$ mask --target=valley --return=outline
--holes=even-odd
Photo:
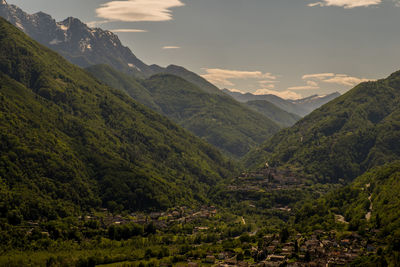
[[[113,32],[89,26],[73,16],[58,22],[45,12],[30,14],[4,0],[0,4],[0,143],[0,266],[92,267],[219,266],[263,267],[268,266],[400,266],[400,70],[378,80],[333,73],[301,74],[302,86],[291,86],[285,91],[274,91],[284,77],[267,72],[214,69],[203,69],[208,75],[199,75],[174,63],[165,67],[143,63]],[[241,78],[266,87],[250,93],[234,89],[221,89],[211,82],[230,85]],[[300,91],[323,90],[333,84],[353,88],[342,94],[331,90],[325,95],[310,94],[293,99],[278,96],[301,96]],[[115,29],[125,33],[147,33],[139,29]],[[308,8],[328,8],[325,2],[309,4]],[[180,46],[163,46],[162,50],[180,50]],[[161,15],[172,16],[171,10],[165,9]],[[138,4],[137,0],[118,3]],[[114,2],[100,6],[107,9]]]

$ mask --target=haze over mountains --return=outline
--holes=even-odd
[[[245,93],[233,92],[227,89],[223,89],[223,92],[230,95],[235,99],[240,102],[247,103],[251,101],[266,101],[271,103],[277,107],[290,113],[295,114],[301,117],[307,115],[317,108],[318,108],[341,95],[337,92],[324,96],[313,95],[302,99],[294,100],[286,100],[279,97],[275,95],[267,94],[269,95],[256,95],[249,93]]]

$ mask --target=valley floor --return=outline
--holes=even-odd
[[[366,259],[379,257],[382,252],[381,245],[376,236],[377,232],[365,232],[362,236],[356,231],[349,231],[342,215],[336,215],[336,230],[310,230],[302,232],[292,226],[295,213],[295,203],[305,195],[295,195],[300,192],[307,194],[308,187],[306,178],[296,177],[289,172],[270,169],[265,169],[257,172],[244,173],[227,185],[217,189],[216,196],[221,205],[217,206],[187,207],[177,207],[164,212],[121,214],[113,214],[104,209],[86,215],[50,222],[38,221],[25,222],[18,226],[12,227],[2,239],[17,249],[10,251],[4,249],[0,256],[0,266],[188,266],[192,267],[201,266],[331,266],[355,264]],[[19,235],[23,240],[16,240]],[[288,194],[294,198],[287,198]]]

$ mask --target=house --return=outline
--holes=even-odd
[[[340,244],[343,246],[349,246],[350,244],[350,240],[348,239],[344,239],[340,241]]]
[[[280,255],[269,255],[267,259],[267,261],[278,262],[282,262],[286,260],[286,256]]]
[[[205,262],[210,264],[214,264],[216,259],[215,256],[211,255],[210,255],[206,257]]]
[[[224,253],[220,253],[219,255],[218,253],[218,259],[220,260],[224,260],[226,256],[225,255]]]
[[[266,249],[269,254],[274,252],[276,248],[276,246],[268,246],[267,249]]]

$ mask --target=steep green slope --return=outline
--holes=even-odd
[[[271,119],[275,122],[285,127],[288,127],[294,125],[297,121],[301,119],[301,117],[297,115],[287,112],[279,108],[273,104],[267,101],[263,100],[257,100],[253,101],[249,101],[245,104],[252,109],[262,114]]]
[[[93,75],[103,81],[106,81],[106,84],[113,88],[119,89],[124,91],[134,99],[140,103],[141,103],[160,113],[161,111],[160,107],[154,102],[153,98],[150,93],[147,89],[143,87],[139,80],[127,74],[118,71],[107,65],[95,65],[87,68],[86,70]]]
[[[226,94],[223,92],[218,88],[197,74],[190,71],[180,66],[172,65],[170,65],[166,68],[160,68],[156,66],[152,65],[154,66],[150,66],[154,71],[155,73],[160,74],[169,74],[180,77],[195,85],[204,91],[211,94],[224,95]]]
[[[378,253],[378,257],[372,253],[367,257],[358,260],[353,266],[365,266],[359,262],[370,263],[366,266],[380,266],[372,263],[377,260],[380,256],[384,257],[386,262],[391,263],[389,266],[398,266],[400,259],[400,198],[399,194],[400,190],[400,161],[396,161],[379,167],[376,167],[357,178],[350,184],[342,188],[336,190],[314,201],[303,203],[296,208],[295,214],[294,227],[301,232],[311,232],[315,230],[323,230],[325,231],[336,230],[343,232],[350,231],[354,231],[361,235],[365,241],[366,240],[374,246],[380,246],[383,252]]]
[[[372,167],[400,158],[400,149],[398,140],[400,140],[400,72],[396,72],[386,79],[373,82],[362,83],[344,95],[323,106],[300,121],[292,128],[283,130],[268,141],[259,149],[251,152],[246,158],[246,166],[262,165],[266,161],[275,166],[286,166],[300,170],[315,177],[320,181],[336,181],[340,179],[351,180],[360,175]]]
[[[138,101],[142,101],[142,94],[150,95],[152,100],[158,106],[155,108],[143,101],[143,103],[171,119],[188,130],[224,151],[230,156],[239,157],[244,155],[252,148],[271,136],[279,130],[280,126],[266,117],[248,108],[234,100],[228,96],[208,93],[191,83],[179,77],[167,74],[159,74],[140,82],[142,86],[137,86],[138,82],[131,78],[117,73],[116,71],[108,71],[107,75],[104,72],[105,68],[101,66],[94,66],[88,69],[95,77],[107,84],[126,92]]]
[[[112,210],[136,210],[165,208],[173,205],[203,202],[209,187],[231,174],[231,166],[216,149],[188,133],[168,120],[132,100],[120,91],[114,90],[99,83],[84,71],[69,63],[60,56],[32,40],[5,20],[0,19],[0,194],[0,209],[1,217],[17,215],[27,219],[37,219],[43,216],[49,219],[70,214],[82,209],[106,207]]]

